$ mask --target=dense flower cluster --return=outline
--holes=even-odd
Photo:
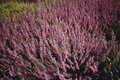
[[[24,15],[20,21],[18,21],[10,23],[1,22],[0,25],[0,78],[8,79],[14,79],[23,78],[27,79],[31,78],[37,80],[81,80],[85,79],[89,80],[94,79],[99,76],[99,72],[98,67],[102,60],[112,52],[108,45],[107,41],[105,39],[104,32],[102,31],[105,26],[109,25],[109,26],[117,20],[118,10],[117,0],[113,4],[112,0],[77,0],[65,0],[61,3],[57,3],[47,8],[38,10],[35,14],[34,16],[28,13],[29,14]]]

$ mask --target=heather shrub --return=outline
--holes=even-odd
[[[21,78],[24,77],[35,76],[40,79],[46,79],[51,80],[58,79],[73,79],[78,78],[78,79],[82,78],[91,77],[91,75],[96,75],[97,77],[97,66],[102,59],[100,59],[100,56],[105,58],[107,51],[108,53],[107,42],[102,38],[102,34],[94,35],[96,34],[91,34],[84,29],[81,30],[82,26],[75,24],[75,26],[69,26],[63,22],[59,23],[55,25],[48,25],[48,23],[45,23],[39,20],[34,20],[31,15],[32,20],[30,18],[28,22],[26,18],[23,22],[15,23],[12,25],[3,24],[1,27],[1,46],[0,44],[1,52],[1,56],[0,60],[5,64],[1,63],[1,69],[6,67],[5,71],[9,72],[9,76],[6,76],[13,79],[14,77],[19,75]],[[10,67],[8,69],[7,65],[8,66]],[[5,78],[6,74],[4,74]],[[5,34],[2,33],[5,32]]]
[[[57,3],[46,8],[41,8],[37,11],[36,11],[34,17],[31,13],[27,13],[27,14],[22,16],[21,18],[22,19],[15,22],[8,23],[4,22],[0,22],[0,74],[1,72],[0,78],[3,79],[19,79],[52,80],[82,80],[86,79],[88,80],[92,80],[99,79],[97,80],[106,79],[102,74],[102,71],[106,75],[110,75],[110,77],[112,77],[110,72],[104,72],[104,68],[107,66],[103,66],[103,68],[101,71],[100,67],[105,64],[103,63],[109,62],[109,59],[118,62],[120,62],[115,60],[111,57],[114,52],[114,47],[110,47],[113,46],[108,42],[107,42],[105,34],[103,30],[104,30],[105,26],[109,25],[108,27],[114,23],[117,19],[117,10],[115,11],[114,12],[108,8],[105,7],[103,8],[99,7],[103,4],[101,4],[99,2],[101,0],[92,0],[96,3],[92,3],[92,1],[82,0],[77,0],[71,1],[67,0],[62,3]],[[112,62],[114,65],[109,67],[113,68],[117,63]],[[114,70],[109,69],[107,70],[111,70],[114,74]],[[104,10],[107,11],[107,14],[104,13]],[[102,12],[98,10],[98,9],[102,9]],[[113,7],[110,1],[111,6],[109,7]],[[112,15],[109,14],[112,12]],[[104,3],[103,6],[105,6],[105,4]],[[105,0],[108,1],[109,3],[109,0]],[[109,78],[109,76],[106,77]]]

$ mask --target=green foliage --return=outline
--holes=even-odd
[[[8,3],[4,3],[0,5],[0,18],[1,18],[5,17],[6,19],[6,17],[9,18],[12,16],[19,15],[24,13],[28,11],[34,12],[36,8],[35,4],[33,3],[27,3],[19,2],[21,3],[15,2],[6,2]]]
[[[102,62],[99,67],[100,75],[100,80],[120,80],[120,72],[119,74],[120,70],[120,49],[119,51],[120,45],[120,37],[119,39],[120,33],[120,22],[118,21],[119,22],[115,23],[113,27],[109,29],[108,29],[106,37],[110,37],[109,41],[110,43],[109,42],[109,47],[111,47],[111,49],[112,53],[108,56],[106,57],[105,61]]]
[[[120,70],[120,53],[119,55],[120,52],[119,47],[120,49],[119,45],[120,47],[120,20],[116,22],[113,26],[114,27],[106,28],[105,32],[106,34],[106,38],[110,43],[109,47],[112,47],[112,52],[110,56],[106,57],[105,61],[100,64],[99,69],[101,74],[100,75],[101,79],[100,77],[100,80],[120,80],[120,72],[119,74]]]
[[[120,20],[116,22],[113,26],[113,27],[108,28],[110,27],[106,27],[105,31],[106,37],[106,38],[108,41],[112,40],[112,34],[113,32],[116,38],[117,43],[120,44]]]
[[[116,40],[118,43],[119,45],[120,43],[120,20],[114,25],[113,29],[116,36]]]
[[[100,68],[101,75],[100,75],[102,79],[103,80],[119,80],[120,78],[120,72],[119,74],[120,70],[120,58],[118,54],[114,53],[111,57],[107,57],[105,61],[101,64],[99,68]]]

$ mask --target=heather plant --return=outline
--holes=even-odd
[[[115,67],[114,64],[116,65],[118,61],[117,61],[112,58],[111,57],[114,52],[113,51],[114,47],[111,47],[111,43],[110,46],[105,37],[105,34],[103,30],[105,26],[109,25],[109,26],[113,24],[117,19],[117,14],[118,10],[114,11],[114,12],[108,8],[104,7],[104,8],[99,7],[103,4],[100,4],[101,0],[92,0],[96,3],[92,3],[92,1],[82,0],[77,0],[71,1],[67,0],[60,3],[53,4],[46,8],[41,8],[37,11],[36,12],[34,16],[30,13],[26,13],[28,14],[22,16],[21,18],[22,19],[15,22],[8,23],[4,22],[0,22],[0,73],[0,78],[9,80],[10,79],[19,79],[52,80],[84,80],[84,79],[88,80],[103,79],[107,79],[102,75],[102,71],[106,75],[110,75],[112,74],[108,71],[109,72],[104,72],[104,70],[103,70],[106,66],[101,69],[100,68],[104,63],[109,62],[109,59],[115,61],[116,61],[116,63],[112,62],[113,63],[111,67],[111,68]],[[104,11],[104,10],[108,10],[106,15]],[[111,70],[114,74],[114,70],[108,69],[106,70]],[[102,9],[103,11],[102,12],[97,9]],[[110,2],[111,6],[109,7],[113,7],[111,3],[113,2]],[[111,16],[110,13],[114,13]],[[103,15],[100,13],[104,13]],[[102,5],[105,6],[105,4]],[[97,4],[99,3],[100,5]]]
[[[1,63],[1,69],[6,68],[8,72],[9,76],[6,76],[13,79],[14,77],[19,75],[21,78],[24,77],[35,76],[40,79],[45,79],[52,80],[56,79],[60,80],[71,79],[79,79],[81,78],[92,77],[88,74],[94,75],[95,73],[97,77],[97,65],[99,65],[98,61],[100,60],[100,56],[106,56],[107,51],[108,53],[108,48],[107,48],[105,39],[102,38],[102,33],[98,36],[93,35],[95,34],[91,34],[85,30],[86,29],[80,30],[81,27],[83,27],[76,24],[75,24],[74,28],[70,28],[74,26],[69,26],[63,22],[60,23],[55,25],[48,25],[48,23],[41,22],[39,21],[40,19],[36,21],[31,21],[35,19],[29,19],[28,23],[26,18],[24,21],[16,24],[5,26],[7,24],[2,24],[1,31],[1,57],[1,61],[5,63]],[[8,70],[8,67],[5,66],[10,66]],[[5,78],[6,74],[4,74]],[[2,33],[5,32],[5,34]],[[15,33],[17,34],[12,34]],[[10,61],[9,63],[7,62]]]

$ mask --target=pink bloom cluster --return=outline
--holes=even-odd
[[[118,9],[116,5],[117,1],[115,2],[111,2],[114,0],[70,0],[72,1],[66,0],[61,3],[57,3],[48,7],[48,8],[38,10],[35,14],[34,16],[28,13],[29,14],[24,15],[20,21],[13,22],[11,23],[7,23],[1,22],[0,25],[0,70],[4,72],[5,74],[1,75],[6,79],[13,79],[20,76],[22,78],[34,77],[37,80],[80,80],[87,79],[85,80],[90,80],[94,77],[89,76],[92,75],[99,76],[98,66],[99,64],[105,56],[109,55],[110,51],[109,47],[106,45],[108,44],[105,38],[104,34],[102,30],[104,27],[104,25],[111,25],[116,19],[117,21],[117,15]]]

